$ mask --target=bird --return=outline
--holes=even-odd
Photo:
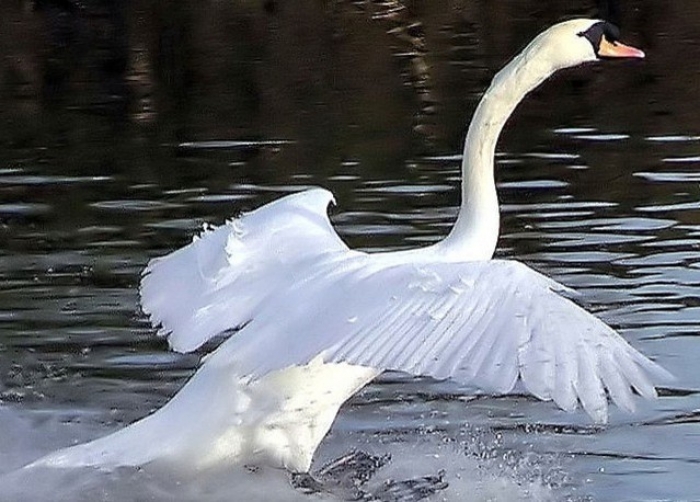
[[[140,466],[159,461],[182,464],[196,470],[221,465],[269,466],[297,473],[309,473],[314,454],[345,401],[386,370],[450,380],[482,394],[501,395],[523,391],[570,412],[581,406],[595,423],[607,423],[609,400],[631,413],[638,397],[657,398],[656,386],[673,378],[669,372],[634,349],[612,328],[573,302],[573,291],[516,260],[493,259],[499,232],[499,205],[494,176],[494,158],[498,136],[520,100],[559,69],[616,58],[640,59],[645,53],[621,42],[619,30],[607,21],[575,18],[554,25],[539,34],[496,75],[477,106],[466,135],[462,165],[461,205],[452,229],[442,240],[423,248],[372,253],[350,249],[333,228],[327,212],[334,196],[324,188],[311,188],[283,197],[217,226],[208,226],[186,246],[148,262],[140,281],[141,308],[175,352],[192,352],[223,333],[227,338],[203,359],[199,368],[179,392],[159,410],[110,435],[50,453],[29,465],[55,468]]]

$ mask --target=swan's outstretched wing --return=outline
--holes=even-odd
[[[517,262],[495,260],[480,262],[442,262],[439,255],[426,251],[369,255],[349,250],[332,229],[326,211],[333,195],[320,188],[288,196],[203,234],[186,247],[148,264],[141,285],[142,306],[176,351],[192,351],[218,333],[245,326],[208,358],[206,364],[230,366],[233,373],[258,377],[277,369],[306,363],[321,353],[326,360],[452,379],[487,392],[509,393],[520,379],[525,389],[541,399],[553,400],[564,409],[575,409],[578,401],[597,422],[607,419],[607,392],[617,404],[628,410],[633,408],[633,390],[648,398],[656,395],[653,383],[670,375],[633,349],[608,326],[556,292],[566,288]]]
[[[205,364],[230,365],[234,371],[256,378],[276,369],[307,362],[320,353],[326,360],[451,379],[490,393],[504,394],[512,391],[519,379],[527,390],[542,400],[554,400],[562,409],[575,410],[578,401],[597,423],[607,421],[607,393],[622,409],[633,410],[633,391],[647,398],[656,397],[654,382],[671,376],[637,351],[607,325],[557,293],[562,286],[518,262],[497,260],[479,262],[390,264],[379,255],[364,255],[319,265],[315,279],[294,284],[270,298],[255,318],[211,355]]]
[[[150,317],[153,324],[160,327],[159,335],[167,336],[172,349],[182,352],[194,350],[213,336],[244,324],[254,317],[256,309],[265,301],[269,294],[285,288],[297,278],[297,271],[306,269],[305,264],[337,252],[348,253],[348,249],[334,231],[327,216],[327,207],[333,200],[332,194],[326,190],[317,188],[287,196],[231,221],[222,226],[205,229],[191,244],[164,257],[151,260],[143,274],[140,291],[142,308]]]

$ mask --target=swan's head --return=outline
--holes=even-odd
[[[557,24],[548,29],[535,38],[522,55],[526,58],[530,57],[536,58],[549,66],[549,71],[555,71],[560,69],[603,59],[620,58],[644,58],[644,53],[640,50],[624,44],[619,41],[620,34],[618,28],[614,25],[605,21],[589,19],[574,19]]]

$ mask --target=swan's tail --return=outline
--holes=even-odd
[[[230,367],[205,365],[170,402],[153,414],[125,428],[103,438],[57,451],[37,460],[24,468],[40,467],[63,468],[92,467],[111,469],[122,466],[138,466],[158,462],[189,470],[197,470],[215,466],[248,464],[281,467],[296,472],[308,472],[314,452],[331,426],[340,406],[353,394],[378,374],[377,370],[345,364],[325,364],[318,358],[307,365],[290,367],[270,374],[253,382],[233,376]]]

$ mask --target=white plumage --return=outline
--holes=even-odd
[[[552,401],[567,411],[580,404],[597,423],[608,420],[608,396],[623,409],[634,410],[634,391],[646,398],[656,397],[654,383],[670,375],[636,351],[611,328],[561,295],[569,290],[518,262],[491,259],[498,235],[498,204],[493,176],[493,156],[498,135],[514,107],[531,90],[557,69],[597,59],[598,48],[588,34],[600,21],[576,20],[558,24],[540,35],[497,76],[478,107],[467,136],[463,166],[463,199],[458,219],[448,238],[430,247],[398,252],[371,254],[350,250],[334,231],[326,213],[333,194],[320,188],[289,195],[219,227],[207,229],[188,246],[149,263],[141,284],[142,307],[175,351],[192,351],[223,331],[239,329],[212,353],[185,387],[160,411],[108,437],[51,454],[34,464],[62,467],[81,465],[138,465],[158,460],[185,463],[197,468],[224,462],[281,466],[294,471],[308,471],[314,453],[343,402],[382,371],[392,370],[453,380],[484,393],[507,394],[519,385],[538,398]],[[642,53],[617,43],[622,56],[639,57]]]

